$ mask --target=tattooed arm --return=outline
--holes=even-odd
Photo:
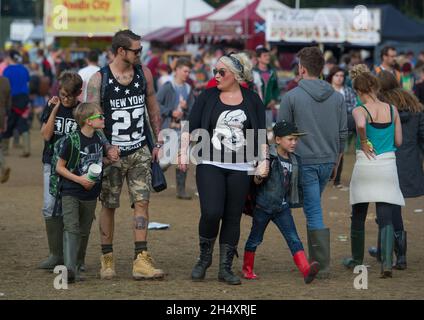
[[[87,95],[86,102],[94,103],[102,107],[101,101],[101,87],[102,77],[100,72],[96,72],[90,79],[87,86]],[[101,142],[105,149],[107,154],[107,157],[110,161],[115,162],[119,160],[119,148],[111,145],[104,134],[103,130],[97,130],[101,138]]]
[[[143,66],[143,71],[145,75],[147,82],[147,110],[149,115],[150,123],[153,133],[158,140],[161,127],[161,118],[159,105],[156,98],[153,81],[154,81],[152,75],[150,71],[147,67]]]
[[[86,102],[90,102],[95,103],[101,106],[100,100],[101,98],[101,74],[100,72],[96,72],[90,79],[87,86],[87,95]]]

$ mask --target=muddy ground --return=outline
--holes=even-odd
[[[12,148],[7,160],[12,170],[10,181],[0,187],[0,300],[13,299],[202,299],[422,299],[424,295],[424,244],[424,211],[423,198],[408,199],[403,221],[408,234],[408,270],[394,272],[392,279],[379,279],[379,264],[366,254],[365,262],[368,266],[368,290],[357,290],[352,286],[356,275],[341,266],[341,260],[350,253],[349,231],[350,225],[349,193],[347,188],[337,189],[329,185],[323,195],[325,222],[331,229],[332,277],[327,280],[318,280],[307,286],[295,268],[286,244],[275,226],[271,225],[266,232],[264,242],[258,249],[255,270],[261,278],[255,281],[245,281],[239,286],[230,286],[217,281],[217,251],[214,255],[214,263],[208,271],[206,280],[201,283],[190,282],[190,273],[198,255],[197,234],[199,214],[199,203],[197,197],[190,201],[176,200],[175,195],[175,170],[167,170],[169,189],[152,197],[150,211],[151,221],[171,224],[170,229],[151,231],[149,235],[149,248],[158,266],[169,274],[164,281],[134,281],[131,277],[133,250],[131,210],[128,204],[128,196],[125,188],[121,200],[122,207],[117,211],[114,249],[118,277],[111,281],[101,281],[98,276],[100,248],[97,221],[93,226],[86,262],[87,266],[86,281],[70,286],[68,290],[56,290],[53,286],[55,274],[36,269],[37,264],[48,255],[44,223],[41,212],[42,202],[42,169],[41,158],[42,142],[37,130],[32,131],[32,156],[26,159],[19,157],[21,150]],[[371,206],[367,221],[366,247],[376,243],[375,207]],[[242,220],[240,246],[240,258],[233,264],[239,273],[242,265],[242,250],[250,229],[251,219],[245,215]],[[305,220],[302,211],[296,210],[294,214],[301,240],[306,244]],[[342,181],[344,185],[348,185],[354,159],[351,152],[346,158]],[[194,194],[195,188],[192,167],[189,179],[189,191]],[[98,216],[100,204],[97,209]]]

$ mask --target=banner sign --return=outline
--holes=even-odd
[[[352,44],[365,45],[377,45],[381,40],[381,13],[380,9],[368,9],[363,6],[359,6],[354,9],[308,9],[276,11],[268,11],[267,22],[266,40],[270,42],[275,42],[284,41],[289,42],[308,43],[312,42],[323,43],[339,43],[348,42]]]
[[[194,35],[203,35],[212,36],[216,35],[223,36],[240,36],[244,33],[244,29],[242,21],[236,20],[232,21],[204,20],[193,20],[189,22],[189,32]]]
[[[44,11],[44,23],[47,36],[83,36],[87,37],[98,36],[112,36],[118,31],[124,29],[128,29],[129,24],[128,19],[129,1],[125,0],[45,0]]]

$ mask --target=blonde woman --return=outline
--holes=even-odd
[[[240,221],[246,198],[250,187],[251,179],[247,172],[255,169],[247,154],[246,144],[254,142],[248,141],[247,130],[253,129],[255,137],[255,146],[260,128],[265,130],[265,108],[259,96],[251,90],[241,87],[239,83],[252,80],[252,64],[245,53],[225,55],[219,59],[213,71],[218,87],[207,89],[201,94],[193,107],[189,117],[189,133],[200,128],[209,133],[207,141],[202,138],[202,145],[207,144],[210,148],[203,148],[196,170],[196,181],[200,199],[201,215],[199,225],[200,257],[193,269],[191,277],[193,281],[200,281],[205,278],[206,270],[212,263],[212,254],[215,241],[219,235],[220,253],[220,261],[218,279],[232,285],[237,285],[241,283],[240,278],[232,272],[232,263],[240,236]],[[188,133],[182,132],[182,150],[179,161],[181,170],[187,171],[187,159],[185,159],[190,138]]]

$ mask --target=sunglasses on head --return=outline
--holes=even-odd
[[[219,73],[221,77],[225,77],[226,73],[226,70],[224,69],[219,69],[219,70],[215,68],[214,70],[213,68],[213,72],[214,76]]]
[[[104,120],[105,118],[103,114],[95,114],[97,115],[93,115],[87,118],[86,121],[89,120],[95,120],[97,119]]]
[[[144,47],[141,47],[138,49],[124,48],[124,49],[132,52],[136,55],[138,55],[142,52],[143,48]]]

